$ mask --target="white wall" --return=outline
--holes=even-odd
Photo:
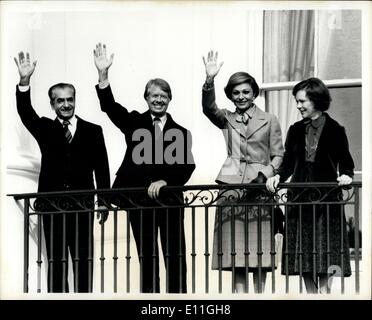
[[[102,126],[108,150],[112,182],[124,155],[125,149],[124,137],[100,109],[94,86],[98,78],[93,59],[93,50],[98,42],[107,43],[108,53],[115,53],[114,62],[110,70],[110,80],[116,100],[131,110],[145,111],[147,107],[143,95],[145,84],[150,78],[159,77],[168,81],[172,87],[173,99],[168,110],[175,120],[192,132],[196,169],[188,184],[213,183],[226,154],[222,135],[201,112],[201,89],[205,76],[202,58],[211,49],[218,50],[220,58],[225,62],[216,81],[218,103],[222,107],[234,108],[224,95],[223,88],[232,72],[244,70],[254,74],[252,70],[247,70],[248,66],[255,67],[255,51],[248,45],[249,29],[261,12],[250,12],[239,4],[210,6],[196,3],[151,3],[141,4],[125,2],[105,4],[87,2],[80,6],[69,2],[64,5],[34,2],[30,3],[14,2],[2,7],[2,81],[2,102],[3,148],[7,150],[5,161],[8,173],[4,185],[4,194],[36,191],[37,174],[39,169],[40,152],[33,138],[23,126],[16,111],[15,98],[15,86],[18,81],[18,74],[13,58],[21,50],[30,52],[31,58],[38,61],[31,85],[33,106],[39,115],[54,118],[54,114],[50,107],[47,92],[50,86],[58,82],[69,82],[74,84],[77,90],[77,102],[76,113],[83,118]],[[2,215],[2,244],[5,249],[2,261],[9,270],[13,264],[19,265],[12,274],[4,277],[11,280],[2,283],[5,294],[15,294],[21,288],[23,256],[22,223],[22,212],[11,199],[7,209],[17,220],[11,222]],[[22,183],[22,178],[13,173],[16,168],[20,172],[32,171],[32,183]],[[16,244],[17,254],[9,256],[9,240]],[[98,253],[99,228],[96,226],[96,259]],[[108,222],[107,240],[111,238],[111,218]],[[99,263],[96,263],[95,272],[99,271]],[[212,230],[213,218],[211,214],[210,225]],[[119,230],[120,236],[124,237],[123,230]],[[135,246],[132,250],[135,262]],[[31,257],[30,266],[36,260]],[[186,229],[190,224],[186,218]]]
[[[9,105],[12,121],[18,126],[19,121],[15,113],[14,92],[18,77],[13,58],[21,49],[29,51],[32,59],[37,59],[38,63],[32,79],[32,97],[35,108],[40,115],[55,117],[48,102],[47,91],[52,84],[63,81],[73,83],[77,90],[77,106],[76,113],[85,119],[99,124],[103,127],[110,160],[112,179],[123,158],[125,147],[123,136],[100,110],[94,86],[97,82],[97,73],[94,65],[92,52],[98,42],[106,43],[109,51],[115,53],[114,62],[110,70],[110,80],[116,100],[131,110],[145,111],[147,107],[143,95],[145,84],[150,78],[159,77],[166,79],[170,83],[173,93],[173,99],[168,110],[178,122],[192,131],[194,144],[193,148],[197,168],[190,183],[209,183],[213,181],[225,156],[225,151],[222,136],[218,131],[201,112],[201,87],[205,77],[202,57],[210,48],[218,50],[221,58],[225,63],[216,81],[218,102],[221,106],[233,108],[231,104],[224,96],[223,87],[232,73],[241,70],[247,70],[249,55],[247,46],[248,32],[248,10],[242,10],[232,6],[205,7],[197,4],[173,5],[154,4],[147,6],[130,3],[117,3],[110,6],[85,6],[82,11],[72,10],[74,6],[70,6],[70,11],[42,12],[42,8],[50,8],[56,10],[55,6],[26,6],[26,13],[9,12],[7,26],[8,42],[4,52],[3,62],[7,67],[6,73],[7,83],[4,93]],[[38,153],[37,148],[33,147],[33,152]]]

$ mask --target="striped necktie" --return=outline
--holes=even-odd
[[[63,123],[63,127],[65,136],[68,143],[71,143],[72,139],[73,138],[71,133],[69,129],[68,128],[69,124],[70,126],[70,121],[66,120],[64,120]]]

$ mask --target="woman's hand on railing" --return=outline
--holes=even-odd
[[[279,175],[275,175],[275,176],[268,178],[266,182],[266,187],[270,192],[275,193],[278,185],[279,183],[280,177]]]
[[[344,174],[342,175],[337,178],[338,184],[339,186],[343,186],[351,184],[352,180],[353,180],[352,177],[351,177],[347,175]]]

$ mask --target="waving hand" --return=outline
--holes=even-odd
[[[99,74],[99,79],[100,81],[105,80],[108,78],[108,70],[112,64],[114,55],[113,52],[110,56],[110,58],[107,58],[106,47],[106,45],[100,43],[96,45],[96,49],[92,52],[94,52],[94,62]]]
[[[218,54],[217,50],[214,54],[213,50],[212,50],[208,52],[207,60],[203,55],[203,60],[205,67],[207,82],[213,81],[214,78],[218,73],[223,64],[223,62],[220,62],[218,65]]]
[[[37,61],[36,60],[31,63],[30,58],[30,56],[28,52],[26,52],[26,56],[22,50],[18,55],[18,61],[16,57],[14,57],[14,60],[18,68],[19,73],[20,77],[20,81],[19,84],[24,86],[29,85],[30,81],[30,79],[35,69]]]

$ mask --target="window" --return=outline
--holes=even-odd
[[[355,178],[360,179],[362,154],[361,145],[362,130],[361,123],[361,10],[292,10],[272,11],[264,11],[263,22],[264,26],[263,31],[264,42],[263,47],[263,74],[262,95],[265,100],[265,107],[267,111],[277,115],[281,124],[284,137],[290,125],[300,119],[291,92],[292,88],[299,81],[314,76],[322,79],[329,88],[333,100],[328,113],[346,128],[351,153],[354,159],[356,170],[359,176]]]

